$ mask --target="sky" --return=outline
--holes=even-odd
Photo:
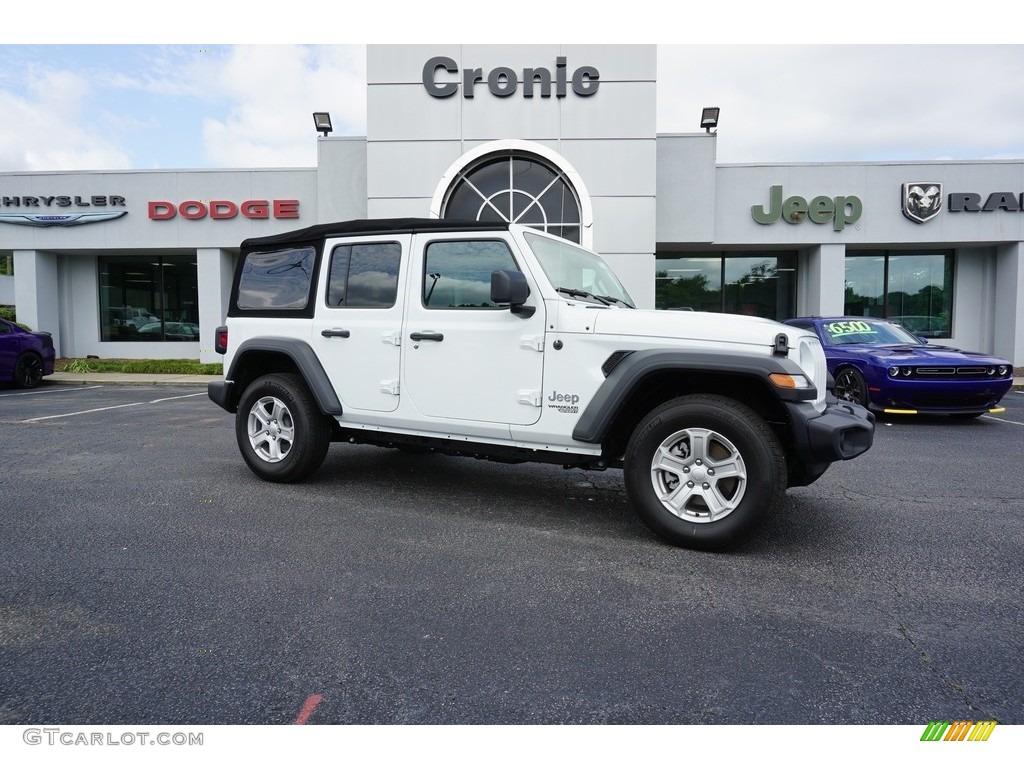
[[[385,42],[621,42],[658,44],[658,133],[696,132],[702,106],[721,107],[717,152],[718,163],[1024,159],[1024,43],[1023,13],[1014,5],[973,20],[961,4],[946,16],[942,1],[900,10],[868,0],[826,11],[807,5],[757,4],[719,0],[711,11],[642,0],[572,7],[620,10],[615,18],[584,25],[571,9],[526,2],[501,6],[456,2],[429,5],[446,11],[421,20],[402,14],[403,2],[377,11],[353,12],[338,4],[299,0],[270,6],[252,2],[215,12],[209,4],[179,0],[170,14],[150,4],[104,4],[105,13],[57,0],[43,19],[30,8],[7,9],[0,33],[0,171],[193,168],[312,167],[317,163],[312,111],[330,111],[336,136],[366,135],[365,44]],[[544,18],[527,39],[509,38],[516,23],[485,24],[487,18],[514,6],[521,18]],[[253,22],[254,10],[266,14],[285,7],[291,14]],[[240,23],[231,9],[242,9],[248,21]]]

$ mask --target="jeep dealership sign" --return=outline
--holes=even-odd
[[[800,196],[793,196],[783,199],[783,188],[780,184],[770,187],[769,206],[755,205],[751,207],[752,218],[759,224],[771,224],[781,219],[790,224],[798,224],[806,218],[816,224],[832,223],[835,232],[842,231],[846,225],[854,223],[860,219],[863,211],[862,201],[856,196],[838,196],[834,197],[818,196],[809,201]]]

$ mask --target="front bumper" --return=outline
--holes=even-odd
[[[866,452],[872,446],[875,422],[875,416],[865,408],[857,404],[837,401],[830,395],[824,412],[820,413],[809,402],[786,403],[789,414],[796,457],[800,463],[802,471],[791,474],[791,485],[808,485],[821,476],[832,462],[854,458]]]
[[[966,380],[942,380],[898,379],[887,377],[877,385],[869,384],[869,395],[872,407],[891,413],[915,413],[937,415],[985,412],[994,409],[1012,386],[1012,378],[1005,378],[976,381]]]

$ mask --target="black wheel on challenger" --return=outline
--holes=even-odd
[[[837,372],[835,378],[834,393],[838,399],[844,400],[868,407],[869,403],[867,387],[863,375],[853,367],[846,367]]]
[[[15,386],[23,388],[34,388],[42,382],[44,367],[42,359],[34,353],[26,352],[17,359],[13,373],[13,381]]]
[[[330,443],[331,431],[329,418],[321,414],[310,392],[300,377],[293,374],[270,374],[254,380],[245,391],[239,403],[235,424],[236,439],[243,457],[254,473],[264,480],[285,483],[298,481],[315,471],[322,463]]]
[[[628,442],[624,459],[624,476],[627,493],[640,518],[658,535],[671,543],[695,549],[720,549],[739,544],[757,529],[783,498],[787,482],[786,460],[778,438],[763,418],[750,408],[730,398],[713,395],[688,395],[660,405],[641,420]]]

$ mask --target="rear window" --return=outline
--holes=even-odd
[[[239,309],[262,310],[300,310],[305,308],[309,301],[315,261],[315,250],[311,246],[270,252],[255,252],[245,255],[240,277],[236,304]]]

